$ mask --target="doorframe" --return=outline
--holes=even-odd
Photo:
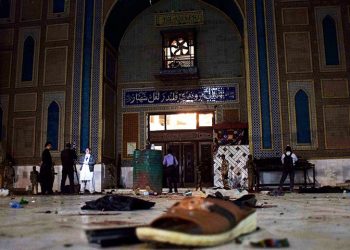
[[[195,185],[197,181],[197,177],[196,172],[198,168],[198,155],[197,150],[198,146],[198,142],[184,141],[182,142],[169,142],[165,143],[166,145],[166,151],[170,147],[174,145],[178,145],[180,146],[180,150],[179,154],[181,154],[181,158],[180,160],[180,156],[177,156],[179,164],[179,181],[180,187],[193,186]],[[184,155],[184,150],[183,145],[186,145],[184,144],[189,144],[193,145],[194,154],[193,159],[194,183],[189,182],[185,182],[184,160],[183,153]],[[181,163],[180,165],[180,161],[181,159]]]

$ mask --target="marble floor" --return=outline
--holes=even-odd
[[[22,209],[9,208],[10,197],[0,197],[0,249],[12,250],[27,249],[99,249],[99,246],[88,244],[84,229],[141,225],[148,223],[158,216],[177,200],[184,197],[179,195],[154,197],[146,196],[141,198],[157,202],[155,207],[149,210],[126,212],[112,212],[84,211],[80,209],[84,202],[100,197],[100,195],[68,196],[24,196],[30,202]],[[220,246],[215,247],[215,249],[253,249],[250,245],[250,241],[256,241],[266,238],[288,238],[291,245],[289,249],[322,249],[333,250],[349,249],[350,243],[350,197],[339,194],[288,194],[278,197],[273,197],[258,193],[257,197],[260,204],[276,206],[257,209],[260,230],[243,238],[240,244],[233,242]],[[151,249],[155,246],[148,244],[119,247],[119,249]],[[21,196],[16,196],[15,200],[20,200]]]

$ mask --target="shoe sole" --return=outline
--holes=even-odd
[[[229,231],[220,234],[210,235],[195,235],[161,229],[150,227],[140,227],[136,229],[136,234],[139,239],[143,241],[163,243],[182,246],[214,246],[223,244],[232,240],[236,238],[241,235],[249,233],[255,231],[257,226],[257,217],[256,212],[254,212],[238,223],[234,228]]]

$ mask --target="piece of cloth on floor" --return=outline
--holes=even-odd
[[[330,186],[322,186],[324,187],[314,188],[303,188],[299,189],[299,193],[343,193],[344,189],[345,188]]]
[[[155,202],[151,202],[136,198],[128,196],[116,195],[106,195],[96,200],[84,202],[87,203],[80,209],[85,210],[91,210],[112,211],[127,211],[136,210],[149,209],[155,205]]]

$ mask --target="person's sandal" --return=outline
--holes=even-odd
[[[239,207],[231,202],[214,198],[188,197],[176,203],[163,215],[152,222],[150,226],[136,228],[137,237],[142,241],[146,241],[185,246],[214,246],[228,242],[243,234],[246,234],[256,230],[256,214],[255,209],[244,207]]]

